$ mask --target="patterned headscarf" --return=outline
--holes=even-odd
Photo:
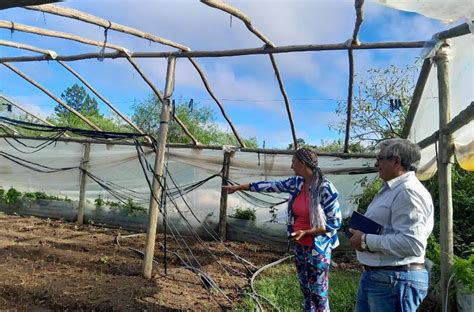
[[[307,148],[300,148],[294,154],[297,159],[302,162],[312,170],[313,174],[313,179],[310,186],[310,221],[313,228],[326,228],[326,217],[320,203],[319,192],[320,194],[320,187],[323,180],[323,176],[318,164],[319,163],[317,154],[314,150]]]

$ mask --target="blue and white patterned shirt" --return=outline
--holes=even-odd
[[[338,193],[333,184],[324,177],[320,190],[320,203],[326,216],[326,228],[327,232],[323,234],[315,235],[314,240],[314,249],[321,254],[325,253],[328,248],[335,249],[339,244],[337,231],[341,226],[342,216],[339,203],[337,199]],[[289,193],[287,223],[287,228],[288,234],[292,233],[295,218],[292,210],[292,206],[295,199],[301,191],[304,183],[304,178],[299,176],[292,176],[285,180],[275,181],[263,181],[250,183],[250,191],[259,192],[273,192],[280,193],[284,192]]]

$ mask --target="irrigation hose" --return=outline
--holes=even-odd
[[[262,311],[264,310],[261,308],[261,305],[255,297],[256,296],[257,296],[263,299],[269,303],[275,310],[280,312],[280,309],[267,298],[260,295],[255,291],[254,284],[255,279],[260,273],[269,268],[287,260],[293,257],[294,257],[294,255],[290,255],[271,263],[261,267],[252,275],[250,282],[252,293],[251,297],[255,300],[261,312]]]

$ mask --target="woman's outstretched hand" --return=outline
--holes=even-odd
[[[248,191],[250,187],[248,183],[246,184],[232,185],[222,186],[222,189],[226,191],[229,194],[231,194],[237,191]]]
[[[229,185],[225,186],[221,186],[223,187],[221,188],[227,192],[227,194],[231,194],[239,190],[239,186],[241,185]]]

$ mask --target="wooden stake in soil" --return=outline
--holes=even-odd
[[[83,143],[84,150],[83,157],[81,161],[80,170],[80,187],[79,200],[77,218],[77,222],[79,225],[83,225],[84,213],[84,206],[86,190],[86,186],[87,176],[86,171],[87,169],[90,156],[90,143],[85,143],[84,145]]]
[[[220,210],[219,221],[219,236],[222,241],[226,241],[227,213],[227,197],[228,199],[227,191],[221,188]],[[229,171],[231,153],[226,151],[224,153],[222,173],[222,186],[228,185]]]
[[[165,93],[161,113],[159,135],[154,168],[154,175],[148,215],[149,220],[147,232],[143,264],[143,277],[150,279],[152,276],[152,266],[154,254],[158,213],[158,204],[157,200],[161,197],[162,188],[163,172],[166,142],[168,133],[169,124],[171,109],[171,97],[173,92],[175,73],[176,57],[169,57],[168,62],[166,82]]]

